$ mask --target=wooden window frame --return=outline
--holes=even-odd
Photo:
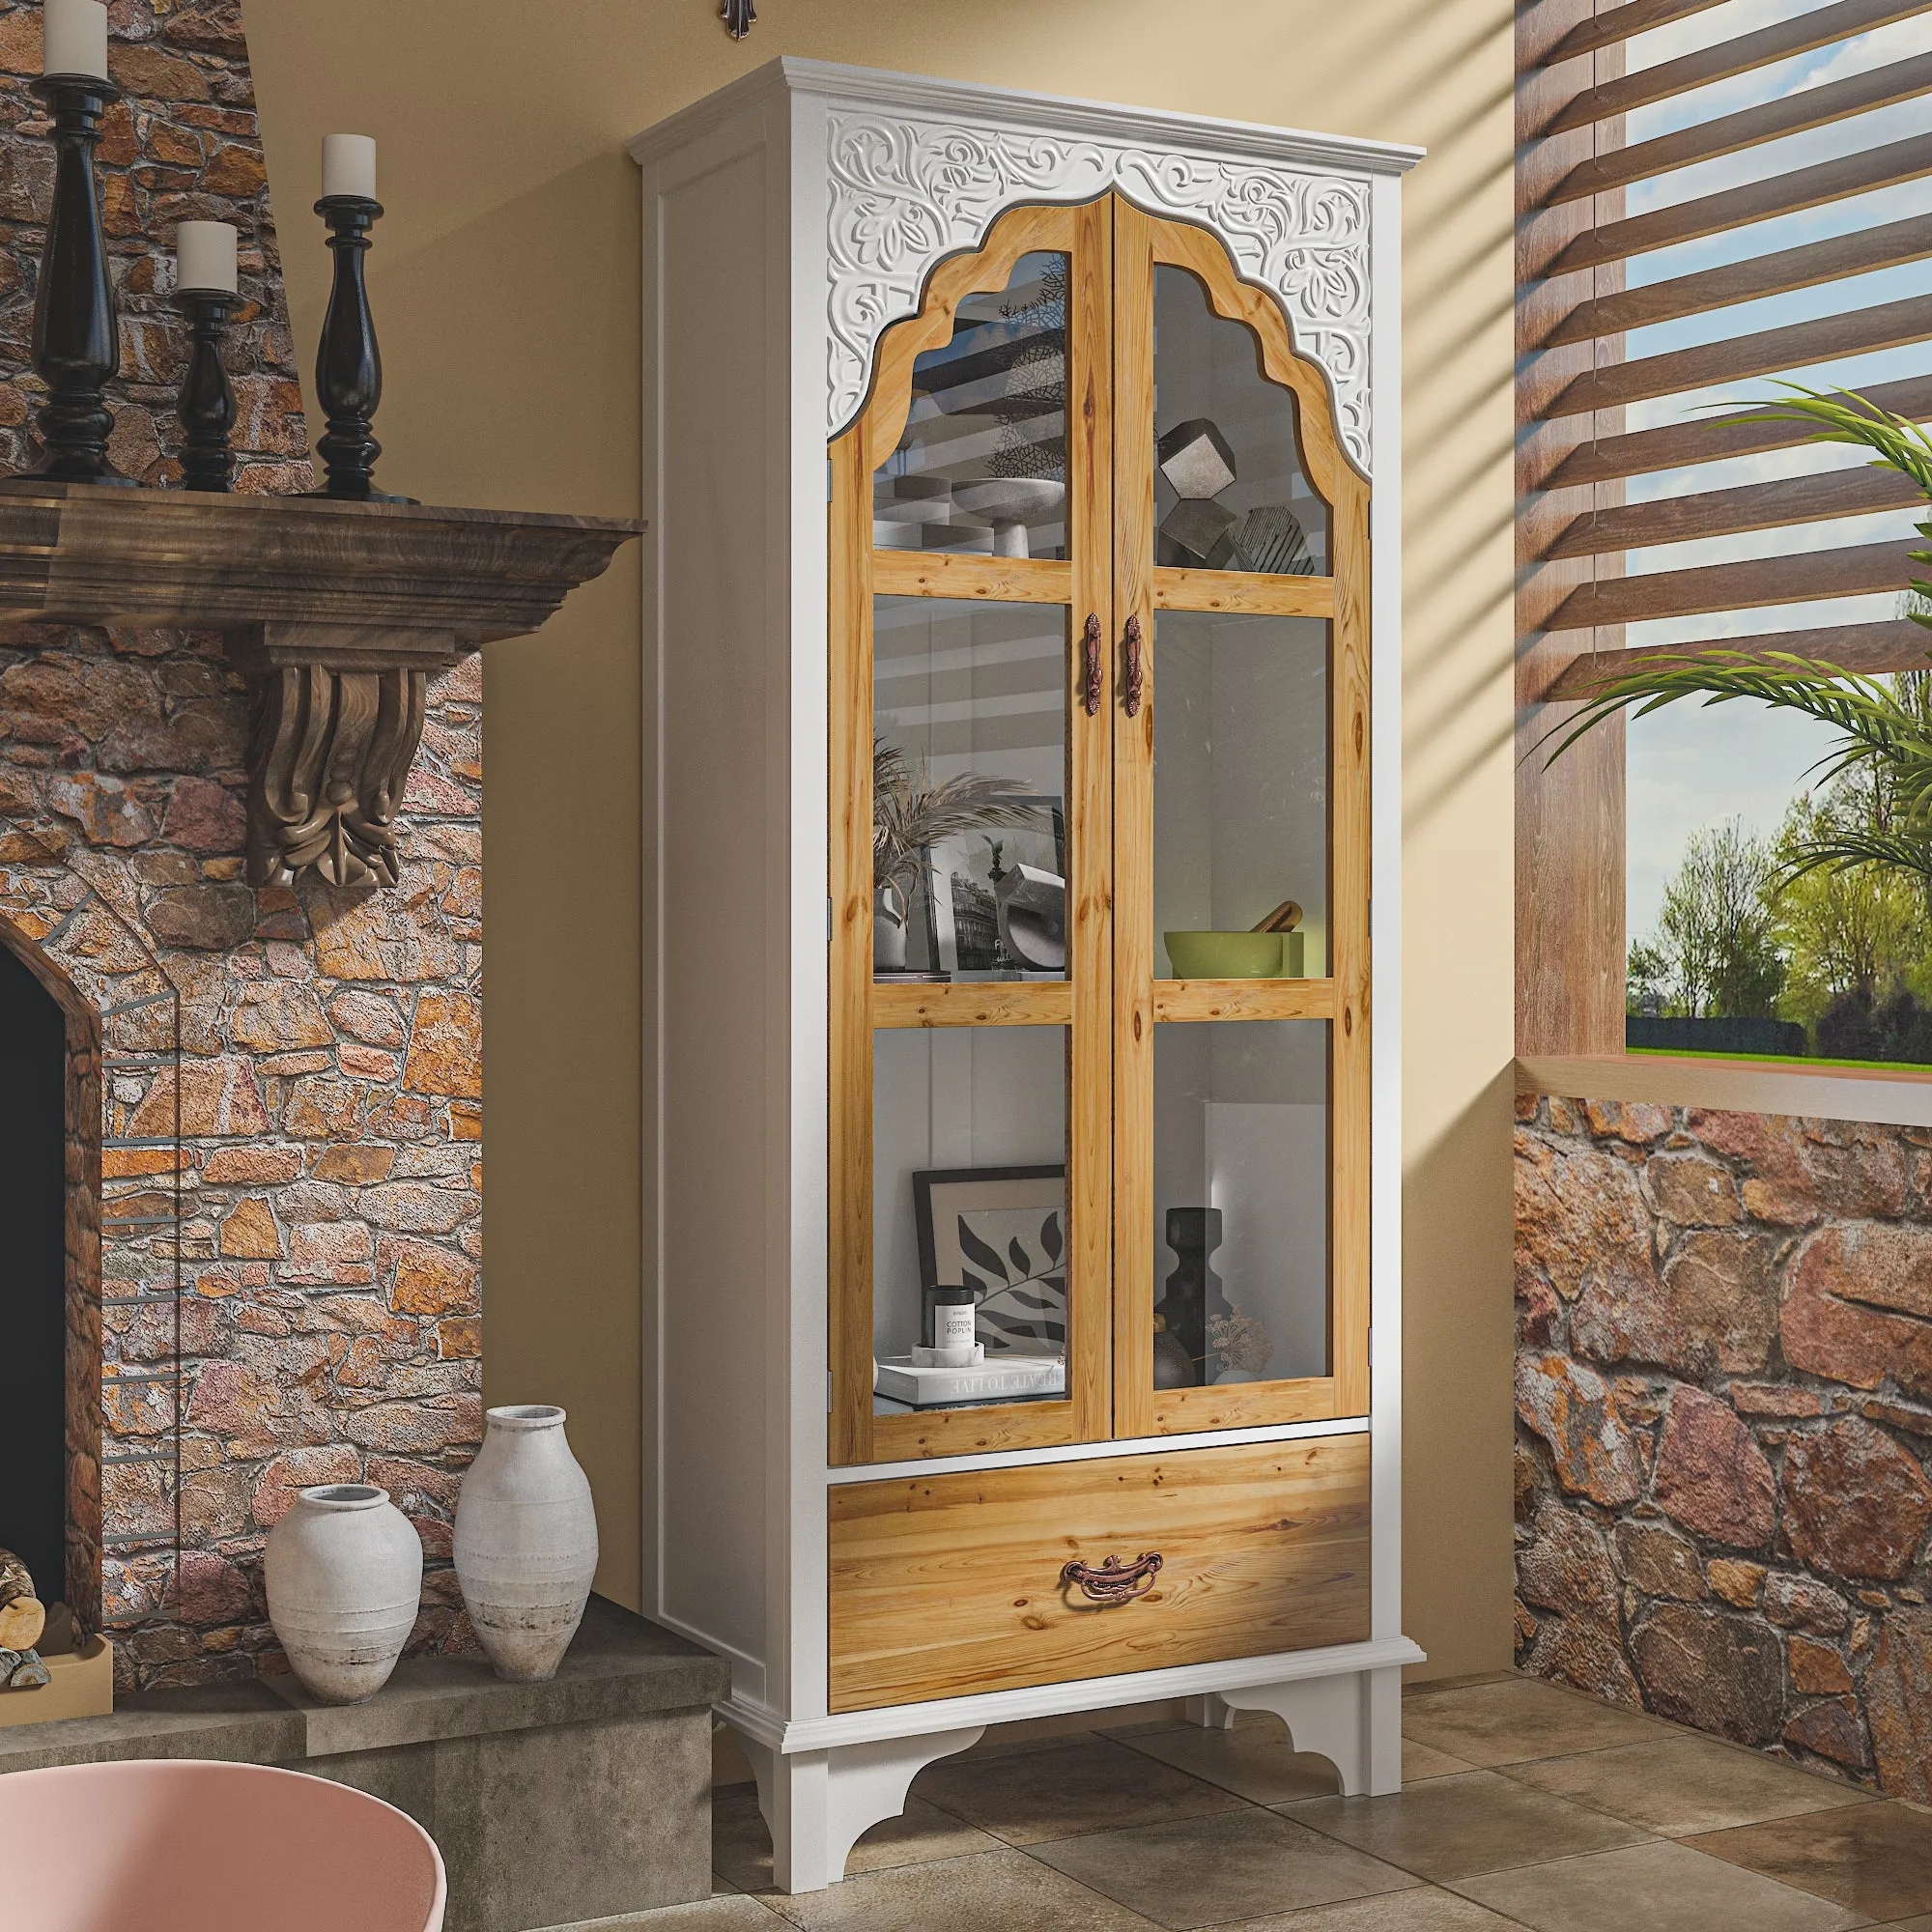
[[[1625,73],[1626,39],[1705,11],[1719,0],[1541,0],[1517,12],[1515,874],[1518,1057],[1620,1057],[1626,1052],[1626,734],[1621,715],[1599,725],[1551,764],[1548,753],[1605,674],[1685,645],[1624,647],[1629,623],[1906,588],[1910,544],[1887,542],[1628,575],[1625,550],[1900,508],[1918,499],[1900,476],[1853,469],[1625,503],[1625,477],[1803,443],[1805,424],[1756,421],[1746,412],[1628,432],[1627,404],[1924,338],[1932,332],[1932,298],[1913,298],[1769,328],[1747,328],[1703,346],[1629,358],[1623,331],[1925,258],[1932,250],[1932,217],[1887,223],[1630,290],[1626,258],[1932,175],[1932,136],[1918,135],[1763,177],[1632,217],[1622,204],[1630,184],[1932,92],[1932,56],[1916,55],[1627,145],[1623,113],[1926,11],[1925,0],[1836,0],[1636,72]],[[1925,633],[1908,621],[1830,624],[1822,628],[1724,638],[1727,649],[1809,651],[1867,673],[1922,667]],[[1871,400],[1922,422],[1932,418],[1932,376],[1868,387]]]

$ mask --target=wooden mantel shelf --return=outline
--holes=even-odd
[[[13,478],[0,491],[0,617],[81,624],[175,624],[228,629],[276,623],[440,636],[459,649],[538,629],[573,587],[602,573],[616,548],[642,529],[638,522],[282,496],[223,495],[69,484],[36,484]],[[388,648],[411,648],[406,635]]]
[[[575,586],[602,573],[617,548],[643,528],[632,521],[273,496],[235,496],[14,480],[0,484],[0,619],[87,625],[162,624],[223,631],[229,652],[248,676],[256,709],[249,754],[248,877],[258,886],[311,871],[335,886],[396,882],[395,814],[421,737],[426,675],[484,642],[538,630]]]

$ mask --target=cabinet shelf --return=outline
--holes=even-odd
[[[1075,992],[1070,981],[1006,984],[978,982],[933,983],[873,983],[873,1026],[887,1028],[951,1027],[1072,1024]],[[1335,981],[1325,979],[1156,980],[1152,984],[1153,1018],[1157,1021],[1294,1019],[1333,1019],[1335,1010]]]
[[[1330,577],[1263,576],[1217,570],[1159,567],[1152,574],[1153,604],[1156,610],[1166,610],[1332,619],[1336,613],[1336,581]]]
[[[1333,1019],[1336,1006],[1335,980],[1323,979],[1158,980],[1153,982],[1153,1014],[1156,1021],[1295,1019]]]
[[[1073,1015],[1073,986],[1069,980],[1022,982],[974,981],[899,983],[874,982],[872,1014],[875,1027],[894,1028],[1038,1025],[1069,1025]]]
[[[312,872],[333,886],[396,883],[394,818],[421,735],[426,676],[487,641],[538,630],[575,586],[602,573],[617,548],[644,527],[633,521],[320,498],[167,492],[14,479],[0,489],[0,618],[75,625],[167,625],[217,630],[249,682],[258,712],[248,756],[248,879],[257,886]]]
[[[873,552],[873,587],[876,593],[958,599],[1056,604],[1070,604],[1073,588],[1072,566],[1065,560],[1007,558],[977,554],[877,550]]]

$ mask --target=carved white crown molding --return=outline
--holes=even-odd
[[[913,117],[900,109],[840,106],[828,113],[828,436],[846,428],[865,401],[878,337],[890,324],[916,314],[926,275],[945,257],[980,246],[1000,212],[1025,198],[1076,204],[1117,187],[1151,213],[1200,223],[1223,240],[1243,277],[1273,294],[1289,321],[1297,351],[1320,367],[1329,383],[1341,444],[1365,475],[1369,471],[1370,191],[1368,181],[1078,137]]]

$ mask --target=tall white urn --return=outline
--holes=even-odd
[[[489,1408],[482,1449],[463,1481],[454,1526],[454,1562],[471,1622],[498,1676],[511,1681],[544,1681],[554,1676],[579,1626],[598,1562],[597,1525],[589,1484],[567,1445],[562,1407],[535,1405]]]
[[[357,1703],[373,1695],[388,1679],[416,1620],[421,1595],[424,1552],[417,1532],[382,1489],[365,1483],[305,1487],[270,1532],[266,1550],[266,1579],[270,1619],[298,1677],[316,1699],[330,1704]]]

